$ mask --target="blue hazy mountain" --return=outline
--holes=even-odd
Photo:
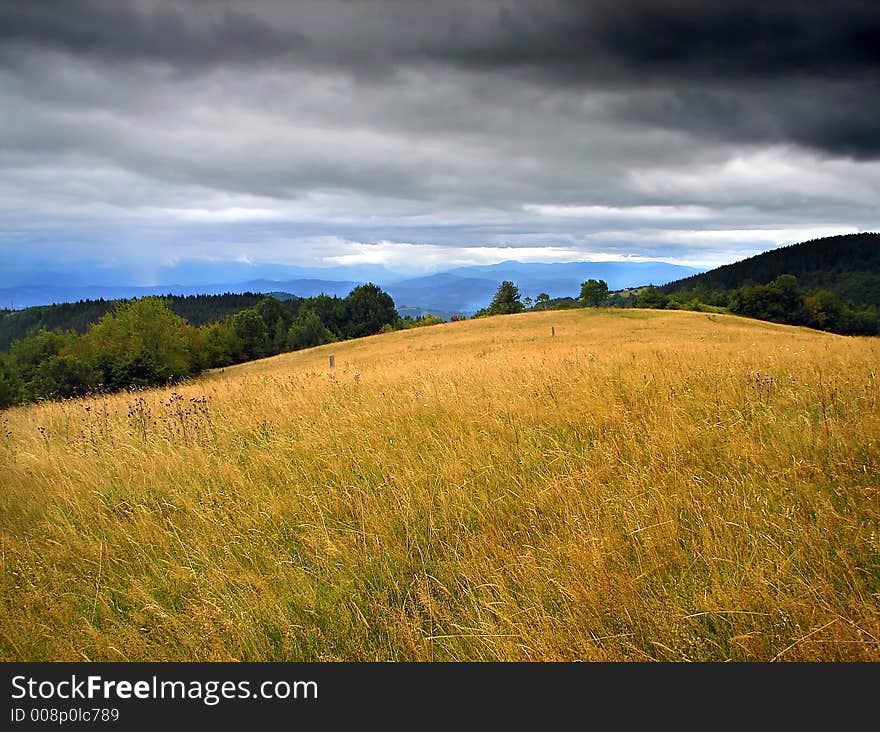
[[[0,288],[0,308],[20,309],[37,305],[45,305],[83,300],[99,300],[126,299],[158,295],[186,295],[254,292],[258,293],[283,292],[301,297],[310,297],[320,294],[336,295],[344,298],[360,282],[305,279],[280,281],[272,280],[255,280],[230,284],[182,285],[156,285],[147,287],[128,285],[113,286],[95,285],[39,285],[10,288]]]
[[[428,309],[438,309],[462,312],[473,312],[488,304],[501,281],[487,278],[466,277],[445,273],[439,273],[422,277],[401,281],[387,286],[387,291],[397,304]]]
[[[442,273],[400,281],[386,287],[396,303],[427,308],[433,307],[453,311],[472,312],[489,304],[500,282],[507,280],[514,281],[523,297],[534,297],[545,292],[552,298],[579,295],[581,283],[591,278],[604,279],[612,290],[655,284],[662,284],[698,273],[700,269],[660,262],[582,262],[560,263],[524,263],[516,261],[508,261],[493,265],[460,267]]]
[[[344,296],[359,283],[374,282],[386,289],[398,305],[437,311],[472,312],[488,304],[502,280],[513,280],[523,296],[535,297],[543,291],[552,297],[577,296],[582,282],[590,278],[604,279],[612,290],[651,284],[660,285],[698,273],[703,270],[661,262],[578,262],[543,264],[509,261],[493,265],[461,267],[425,276],[408,278],[380,266],[352,266],[317,268],[232,262],[182,262],[152,273],[150,285],[130,281],[112,269],[93,268],[90,275],[78,269],[67,275],[60,269],[29,273],[16,272],[14,278],[7,272],[0,283],[0,307],[19,309],[30,306],[91,299],[113,299],[165,294],[221,294],[225,292],[284,292],[303,297],[321,294]]]
[[[340,265],[325,267],[308,267],[280,264],[253,263],[235,260],[223,261],[183,260],[163,265],[111,265],[95,260],[81,260],[76,262],[48,261],[41,262],[33,256],[12,250],[3,253],[3,261],[0,270],[0,289],[25,289],[38,287],[44,290],[56,288],[62,290],[71,286],[98,286],[114,288],[137,288],[233,285],[259,280],[276,281],[317,280],[339,282],[363,282],[370,281],[387,283],[403,279],[407,276],[380,265]]]
[[[651,284],[659,285],[693,275],[704,270],[665,262],[578,262],[556,263],[524,263],[516,261],[507,261],[493,265],[460,267],[448,271],[452,275],[470,278],[477,277],[496,281],[511,280],[517,284],[522,295],[534,297],[544,291],[552,297],[575,296],[579,294],[581,283],[591,278],[605,280],[611,290],[616,290]]]
[[[381,265],[343,265],[327,267],[305,267],[301,266],[230,261],[205,262],[201,261],[184,260],[161,268],[154,273],[153,279],[156,284],[216,285],[218,283],[240,283],[260,280],[281,282],[286,281],[315,280],[341,282],[379,282],[388,283],[402,279],[406,276],[392,271]]]

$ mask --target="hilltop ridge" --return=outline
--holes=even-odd
[[[861,233],[819,238],[774,249],[703,273],[697,274],[665,284],[660,289],[667,294],[716,290],[730,290],[747,285],[766,284],[783,274],[794,275],[805,289],[824,288],[836,293],[841,299],[859,304],[880,306],[880,233],[865,232]]]

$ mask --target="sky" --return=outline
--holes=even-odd
[[[49,270],[96,281],[108,277],[151,285],[170,271],[193,272],[203,265],[383,266],[396,271],[418,273],[499,261],[660,260],[709,268],[778,246],[832,234],[879,230],[880,176],[880,4],[873,2],[746,2],[490,0],[346,0],[233,2],[141,0],[0,1],[0,287],[27,283]]]

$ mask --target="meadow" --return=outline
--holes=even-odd
[[[637,310],[575,310],[494,317],[398,332],[313,348],[210,373],[176,387],[19,407],[0,412],[0,657],[4,660],[315,660],[880,661],[880,339],[847,337],[716,314]]]

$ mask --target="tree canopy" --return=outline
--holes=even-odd
[[[313,310],[303,309],[291,325],[287,333],[286,345],[288,349],[293,351],[325,344],[336,340],[333,334],[323,323],[320,318]]]
[[[196,330],[168,308],[161,298],[149,297],[119,305],[114,311],[106,315],[72,346],[71,352],[96,367],[101,377],[101,383],[109,389],[118,389],[130,386],[152,386],[188,376],[196,371]]]
[[[286,298],[246,296],[221,296],[219,300],[208,299],[187,301],[204,307],[250,303],[249,307],[239,308],[220,321],[195,327],[171,310],[173,300],[155,297],[64,310],[52,313],[98,313],[98,319],[83,332],[39,329],[15,340],[6,354],[0,353],[0,408],[37,399],[77,396],[92,391],[161,385],[187,378],[206,368],[219,367],[348,338],[442,322],[440,318],[401,319],[390,296],[373,283],[354,288],[346,298],[322,295],[312,298]]]
[[[598,280],[591,278],[581,284],[580,299],[586,306],[596,307],[600,306],[607,301],[609,294],[609,289],[607,283],[603,280]]]
[[[359,337],[378,333],[385,324],[392,325],[399,317],[392,298],[375,284],[369,283],[354,288],[345,299],[345,303],[348,313],[348,322],[345,330],[348,337]]]

